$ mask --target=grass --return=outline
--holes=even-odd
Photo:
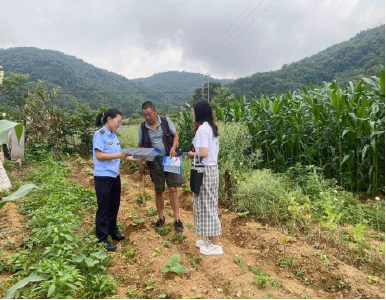
[[[165,236],[171,232],[172,225],[170,224],[165,224],[161,227],[154,227],[155,231],[162,236]]]

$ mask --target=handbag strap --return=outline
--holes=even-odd
[[[198,160],[200,163],[200,157],[199,152],[194,152],[193,166],[196,167],[196,154],[198,156]]]

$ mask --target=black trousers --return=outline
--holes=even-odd
[[[108,235],[114,235],[118,233],[117,219],[117,215],[119,210],[120,203],[121,187],[121,180],[119,174],[116,178],[104,176],[94,176],[98,208],[96,214],[96,236],[100,242],[103,241],[107,241]]]

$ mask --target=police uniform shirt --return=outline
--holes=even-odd
[[[115,154],[121,152],[121,148],[118,137],[114,132],[110,132],[104,125],[100,130],[96,131],[93,138],[93,150],[94,172],[94,176],[104,176],[116,178],[119,174],[120,159],[116,159],[104,161],[97,160],[95,153],[95,149],[97,149],[104,153],[109,154]]]

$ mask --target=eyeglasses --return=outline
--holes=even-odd
[[[117,120],[117,122],[120,126],[122,124],[122,120]],[[116,120],[115,117],[114,120]]]

